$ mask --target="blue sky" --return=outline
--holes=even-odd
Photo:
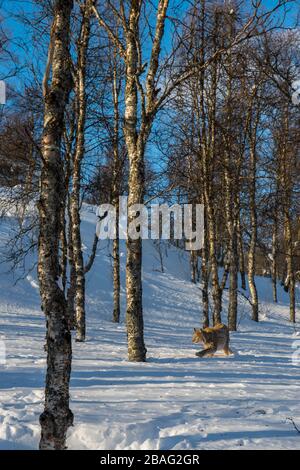
[[[38,57],[36,46],[32,45],[30,28],[23,24],[21,17],[24,15],[30,20],[37,7],[33,0],[4,0],[0,1],[0,5],[2,5],[1,15],[4,19],[4,26],[7,31],[10,38],[10,48],[19,58],[20,65],[22,64],[29,63],[34,57]],[[291,10],[285,21],[285,26],[290,27],[295,24],[295,20],[300,9],[300,0],[296,0],[289,8]],[[9,79],[10,83],[18,87],[22,86],[22,81],[26,80],[26,72],[24,68],[24,73],[18,79],[14,78]],[[264,5],[266,8],[270,8],[274,7],[275,0],[263,0]],[[0,79],[4,79],[7,72],[7,69],[0,64]],[[180,3],[182,8],[184,8],[182,0],[171,0],[170,4],[171,8]],[[168,46],[168,27],[166,31],[165,45]]]

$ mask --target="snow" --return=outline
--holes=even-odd
[[[249,304],[241,296],[240,301],[238,332],[231,334],[231,345],[235,356],[200,359],[194,356],[199,347],[191,343],[192,329],[200,325],[201,293],[199,287],[190,283],[188,255],[171,246],[164,257],[165,273],[159,272],[160,265],[155,248],[151,241],[144,241],[144,298],[145,338],[148,351],[148,363],[127,363],[124,317],[125,305],[125,243],[121,245],[122,315],[120,326],[111,323],[112,307],[112,282],[110,249],[108,241],[101,241],[93,268],[87,276],[87,343],[73,343],[74,355],[71,384],[71,408],[75,416],[74,427],[69,430],[68,445],[70,449],[272,449],[300,449],[300,436],[287,418],[292,418],[300,426],[299,394],[300,362],[293,364],[292,357],[299,332],[299,322],[295,327],[288,322],[288,295],[279,286],[279,304],[273,305],[271,279],[257,278],[261,302],[261,322],[255,325],[249,318]],[[7,264],[1,264],[0,269],[0,340],[4,340],[7,356],[6,364],[0,364],[0,449],[35,449],[38,445],[40,428],[37,420],[43,408],[43,391],[45,371],[45,354],[44,350],[45,324],[41,309],[35,270],[24,276],[9,273]],[[96,219],[93,207],[84,206],[82,216],[84,255],[88,258],[93,241]],[[3,247],[9,233],[7,218],[0,221],[0,243]],[[225,294],[224,313],[228,307]],[[33,255],[28,264],[36,260]]]

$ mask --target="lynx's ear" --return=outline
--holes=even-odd
[[[198,331],[196,330],[198,329],[194,328],[194,332]]]

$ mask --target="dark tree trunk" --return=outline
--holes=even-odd
[[[208,248],[207,232],[206,221],[206,215],[204,210],[204,245],[202,251],[202,262],[201,266],[202,280],[202,316],[203,328],[209,327],[209,271],[208,266],[209,262],[208,255],[209,257]]]
[[[243,237],[240,218],[240,215],[238,215],[237,238],[238,236],[238,248],[239,266],[241,282],[241,288],[246,291],[246,280],[245,265],[245,261],[243,243]]]

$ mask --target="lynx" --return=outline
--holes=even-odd
[[[203,350],[196,353],[196,356],[201,357],[212,357],[219,350],[223,350],[225,355],[228,356],[233,353],[229,347],[229,331],[226,325],[222,324],[217,324],[216,326],[203,329],[198,329],[194,328],[194,333],[192,339],[192,343],[198,343],[202,342],[204,346]]]

